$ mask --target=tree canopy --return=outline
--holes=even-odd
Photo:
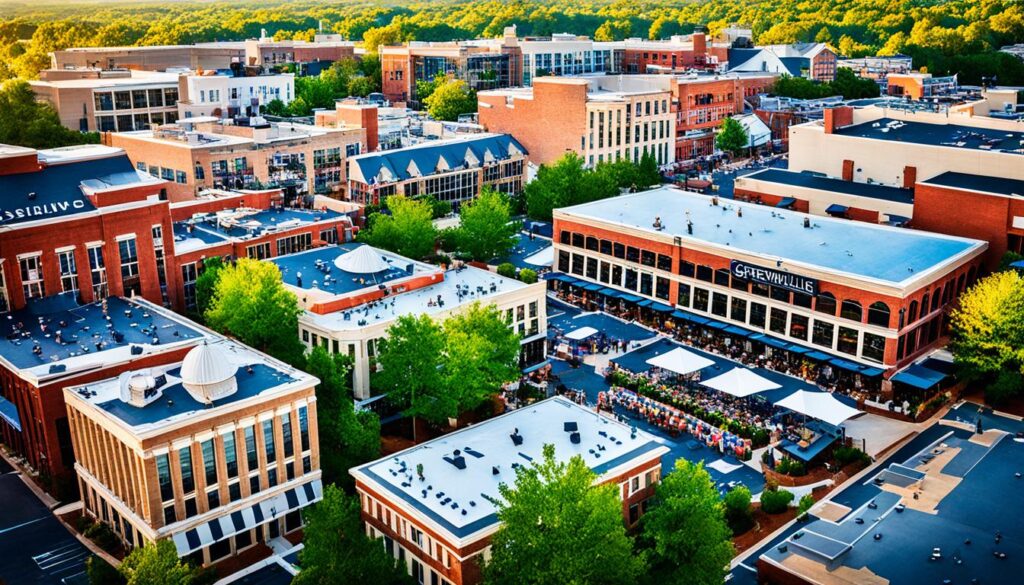
[[[433,252],[437,237],[437,231],[433,224],[433,210],[428,201],[417,199],[411,199],[401,195],[393,195],[386,198],[387,213],[372,213],[368,220],[368,229],[359,232],[358,240],[376,247],[392,251],[400,255],[419,260],[425,258]]]
[[[550,165],[541,165],[534,180],[527,184],[524,190],[527,213],[533,219],[550,220],[554,209],[602,199],[620,194],[621,189],[642,189],[661,183],[661,177],[654,156],[645,152],[637,163],[622,159],[612,162],[599,163],[592,169],[586,167],[584,161],[578,154],[569,152]]]
[[[842,96],[847,99],[856,99],[877,97],[880,93],[880,87],[875,81],[858,77],[853,70],[844,67],[837,69],[835,81],[824,83],[817,82],[801,77],[794,77],[787,75],[782,75],[777,79],[772,88],[772,93],[777,95],[802,99],[815,99],[833,96]]]
[[[466,82],[460,79],[450,78],[442,81],[434,86],[432,92],[425,98],[420,98],[428,113],[436,120],[451,121],[457,121],[461,114],[477,113],[477,98],[475,92],[469,88]]]
[[[207,325],[215,330],[232,336],[244,343],[292,365],[302,365],[304,347],[298,337],[298,318],[300,311],[296,296],[284,287],[279,270],[275,264],[246,258],[242,258],[232,265],[225,266],[217,271],[218,276],[211,301],[204,315]]]
[[[136,548],[126,557],[119,570],[128,585],[191,585],[199,574],[198,570],[187,562],[179,559],[176,547],[170,539],[162,539],[155,543]]]
[[[413,581],[406,571],[403,563],[390,556],[379,541],[372,540],[365,534],[359,514],[360,507],[358,498],[347,495],[335,485],[325,485],[323,499],[303,512],[305,523],[303,542],[304,546],[299,555],[302,569],[292,582],[296,585],[332,585],[340,583],[362,583],[380,585],[412,585]]]
[[[596,476],[578,455],[565,462],[557,462],[553,445],[544,445],[543,459],[516,469],[514,484],[500,484],[499,490],[503,503],[499,506],[498,515],[501,526],[492,538],[491,560],[484,568],[485,584],[490,585],[592,585],[636,583],[645,569],[644,556],[634,554],[633,541],[626,533],[622,516],[622,505],[616,485],[594,485]]]
[[[745,128],[735,118],[727,117],[723,121],[715,137],[716,146],[719,150],[730,153],[735,156],[743,152],[749,146],[749,136]]]
[[[986,383],[988,399],[997,403],[1020,393],[1024,386],[1024,298],[1024,278],[1016,269],[993,274],[979,281],[959,297],[959,307],[951,314],[952,344],[953,354],[961,376],[966,380]]]
[[[477,198],[464,204],[460,212],[460,222],[457,239],[460,251],[466,253],[474,260],[485,262],[492,259],[505,257],[515,245],[515,236],[518,231],[519,225],[511,220],[511,206],[507,197],[486,185]]]
[[[27,82],[20,80],[11,80],[0,83],[0,143],[35,148],[53,148],[72,145],[99,142],[99,135],[95,133],[82,133],[64,127],[53,107],[44,102],[37,101],[31,87]]]

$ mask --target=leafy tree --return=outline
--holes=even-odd
[[[283,117],[289,115],[289,110],[282,100],[276,98],[266,104],[263,109],[263,113],[267,115]]]
[[[320,382],[316,388],[318,433],[321,456],[321,468],[326,482],[350,489],[354,483],[347,471],[351,468],[374,459],[380,456],[380,420],[375,413],[367,411],[356,411],[352,400],[349,374],[352,366],[350,357],[342,354],[331,354],[319,346],[312,350],[306,360],[305,371],[318,378]]]
[[[387,206],[390,214],[378,213],[370,216],[368,229],[359,233],[359,240],[376,247],[389,250],[406,257],[417,259],[425,258],[434,251],[437,235],[437,231],[432,222],[433,212],[429,203],[423,200],[411,199],[398,195],[392,195],[387,198]]]
[[[220,271],[224,266],[223,259],[218,256],[208,258],[203,261],[203,273],[199,275],[195,282],[196,308],[197,315],[201,318],[206,312],[214,295]]]
[[[445,75],[437,75],[433,80],[423,80],[417,81],[415,85],[416,97],[420,102],[422,102],[431,96],[438,87],[448,81],[448,77]]]
[[[1019,394],[1024,386],[1024,298],[1024,279],[1019,271],[1013,270],[995,273],[979,281],[960,296],[959,307],[951,314],[952,341],[951,345],[960,378],[972,382],[987,382],[987,397],[991,402],[998,403]]]
[[[509,262],[505,262],[498,265],[496,269],[496,273],[507,278],[516,278],[516,266]]]
[[[789,505],[795,497],[793,493],[779,488],[777,484],[768,484],[762,493],[760,499],[761,509],[768,514],[779,514],[784,512],[788,509]]]
[[[814,496],[809,493],[801,497],[798,503],[798,515],[804,515],[814,506],[815,502]]]
[[[533,270],[528,268],[523,268],[519,274],[519,278],[523,283],[528,284],[532,284],[537,282],[538,278],[537,272]]]
[[[449,400],[441,404],[451,404],[446,416],[453,419],[462,413],[479,407],[500,391],[502,384],[517,379],[519,372],[520,339],[503,314],[493,304],[485,305],[476,302],[458,313],[447,318],[443,326],[445,337],[445,360],[442,374],[445,390]]]
[[[85,564],[88,581],[90,585],[125,585],[126,581],[119,571],[100,557],[93,555],[88,558]]]
[[[445,342],[441,327],[427,315],[402,315],[388,328],[386,337],[381,340],[378,355],[380,370],[375,375],[373,382],[381,391],[387,392],[392,401],[407,408],[407,414],[414,417],[421,416],[433,422],[444,421],[452,409],[448,404],[451,399],[444,391],[440,369],[442,363]]]
[[[426,98],[421,100],[430,116],[437,120],[450,121],[456,121],[461,114],[473,113],[477,112],[477,99],[474,91],[469,88],[465,81],[451,78],[436,86],[431,94]]]
[[[207,325],[216,330],[233,336],[246,344],[293,365],[302,365],[304,348],[298,337],[298,317],[300,313],[296,296],[284,287],[280,271],[273,263],[241,258],[233,265],[225,266],[218,271],[219,275],[211,301],[204,314]]]
[[[716,146],[721,150],[729,153],[735,156],[740,154],[748,147],[749,141],[749,136],[745,128],[735,118],[729,117],[724,119],[715,138]]]
[[[641,158],[636,174],[636,183],[637,187],[645,188],[660,184],[662,179],[657,162],[653,154],[645,151]]]
[[[743,485],[739,485],[728,492],[723,499],[725,518],[734,535],[735,534],[741,534],[750,528],[752,524],[752,497],[749,488]]]
[[[438,219],[446,216],[452,212],[452,204],[446,201],[440,201],[432,195],[430,195],[423,198],[431,207],[432,215],[433,219]]]
[[[500,484],[499,491],[503,502],[497,514],[501,525],[492,540],[492,558],[484,568],[485,584],[490,585],[559,585],[563,584],[588,585],[635,583],[645,569],[644,556],[634,554],[632,540],[625,532],[617,487],[613,485],[593,485],[596,477],[578,455],[565,462],[557,462],[553,445],[545,445],[542,460],[517,468],[514,485]]]
[[[726,523],[723,504],[714,483],[701,463],[696,464],[681,458],[676,461],[676,468],[666,476],[657,488],[655,503],[642,518],[642,541],[650,547],[650,567],[648,583],[686,583],[696,585],[719,585],[724,582],[726,572],[734,551],[731,541],[731,531]]]
[[[412,585],[413,581],[407,573],[403,563],[391,557],[380,543],[367,537],[361,523],[359,500],[346,494],[335,485],[326,485],[322,500],[304,511],[305,526],[303,542],[304,546],[299,555],[302,569],[292,582],[296,585],[332,585],[340,583],[361,583],[387,585]]]
[[[550,221],[554,209],[606,198],[618,194],[618,186],[615,178],[617,174],[610,171],[599,172],[585,168],[583,159],[575,153],[570,152],[564,155],[551,165],[542,165],[538,171],[536,178],[525,186],[524,190],[527,212],[531,218]]]
[[[9,80],[0,84],[0,143],[35,148],[53,148],[71,145],[99,142],[99,135],[95,133],[83,133],[65,128],[62,124],[56,112],[49,104],[37,101],[31,88],[27,82],[19,80]]]
[[[353,96],[364,97],[377,90],[379,87],[374,85],[373,77],[360,76],[350,79],[348,86],[348,94]]]
[[[469,254],[474,260],[483,261],[506,256],[515,245],[519,224],[511,220],[511,207],[507,197],[486,185],[477,198],[464,204],[461,208],[459,234],[459,249]]]
[[[190,585],[195,581],[198,575],[197,569],[179,559],[176,547],[170,539],[164,539],[151,544],[136,548],[129,554],[120,567],[120,573],[126,578],[127,585]]]

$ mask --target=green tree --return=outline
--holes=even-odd
[[[423,259],[433,252],[437,237],[437,231],[433,224],[433,210],[428,202],[399,195],[392,195],[385,200],[390,214],[378,213],[371,215],[369,219],[369,228],[359,233],[359,240],[375,247],[385,249],[413,259]]]
[[[223,259],[218,256],[203,259],[203,272],[198,277],[195,282],[196,310],[197,316],[201,318],[205,315],[209,307],[215,291],[220,272],[224,265]]]
[[[100,557],[93,555],[86,560],[86,573],[89,585],[124,585],[126,581],[119,571]]]
[[[632,540],[626,533],[623,525],[621,500],[615,485],[594,485],[596,476],[577,455],[565,462],[557,462],[553,445],[544,445],[543,459],[517,468],[514,485],[500,484],[499,491],[503,502],[497,511],[501,526],[492,538],[492,558],[484,568],[485,584],[490,585],[558,585],[570,583],[574,585],[593,585],[635,583],[645,569],[644,556],[634,554]]]
[[[714,484],[702,463],[695,464],[681,458],[676,461],[676,468],[657,486],[655,503],[642,518],[642,541],[649,546],[651,567],[646,580],[651,583],[684,583],[696,585],[719,585],[723,583],[733,552],[730,530],[726,523],[722,501]]]
[[[356,411],[351,396],[350,373],[352,365],[351,357],[343,354],[331,354],[319,345],[308,354],[304,370],[321,381],[316,387],[318,434],[321,457],[321,468],[326,482],[351,489],[354,483],[347,470],[380,456],[380,420],[375,413],[367,411]]]
[[[519,278],[523,283],[528,284],[532,284],[537,282],[538,278],[537,272],[533,270],[528,268],[523,268],[519,274]]]
[[[438,87],[448,81],[448,77],[444,75],[437,75],[433,80],[420,80],[415,83],[416,99],[422,102],[431,96]]]
[[[498,265],[496,269],[496,273],[507,278],[516,278],[516,269],[515,265],[509,262],[505,262]]]
[[[352,96],[365,97],[379,88],[374,85],[373,77],[359,76],[351,79],[348,85],[348,94]]]
[[[640,160],[636,174],[636,185],[641,188],[645,188],[660,184],[662,179],[657,162],[653,154],[645,151]]]
[[[448,401],[441,403],[450,405],[445,415],[449,418],[455,418],[464,412],[476,409],[500,391],[502,384],[515,380],[519,375],[520,338],[507,321],[505,315],[492,304],[486,305],[476,302],[458,313],[447,318],[443,326],[445,341],[445,359],[442,371],[443,383]]]
[[[951,314],[952,348],[959,377],[970,382],[986,383],[986,393],[989,401],[997,404],[1019,394],[1024,386],[1024,294],[1024,279],[1019,271],[1013,270],[995,273],[979,281],[959,297],[959,307]]]
[[[747,531],[751,527],[753,522],[752,515],[752,497],[749,488],[743,485],[739,485],[728,492],[723,499],[725,518],[734,535],[735,534],[740,534]]]
[[[289,115],[288,105],[287,107],[281,99],[274,99],[266,104],[263,109],[263,113],[267,115],[283,117]]]
[[[63,126],[55,110],[48,103],[38,102],[29,84],[21,80],[9,80],[0,84],[0,143],[35,148],[53,148],[71,145],[99,142],[99,135],[95,133],[83,133],[71,130]]]
[[[213,329],[233,336],[242,342],[292,365],[302,365],[304,348],[298,337],[298,317],[300,313],[296,296],[284,287],[280,271],[275,264],[241,257],[235,264],[221,268],[210,304],[204,314],[206,324]]]
[[[438,219],[446,216],[452,212],[452,204],[446,201],[440,201],[432,195],[428,195],[422,199],[430,205],[433,219]]]
[[[437,120],[448,121],[456,121],[461,114],[475,113],[477,109],[477,99],[474,91],[469,88],[465,81],[451,78],[436,86],[431,94],[426,98],[421,100],[430,116]]]
[[[516,235],[519,230],[519,224],[511,220],[511,207],[507,197],[488,186],[484,186],[477,198],[464,204],[460,211],[459,244],[460,251],[468,253],[473,260],[484,261],[507,256],[516,243]]]
[[[164,539],[151,544],[136,548],[126,557],[120,568],[120,572],[124,577],[128,585],[189,585],[195,581],[198,575],[197,569],[179,559],[176,547],[170,539]]]
[[[716,147],[735,156],[743,152],[747,147],[749,143],[749,137],[745,128],[735,118],[729,117],[723,120],[715,139]]]
[[[448,404],[452,400],[444,391],[440,369],[442,363],[445,342],[441,327],[426,314],[401,316],[388,328],[386,337],[381,340],[378,352],[378,362],[380,369],[375,375],[373,382],[380,391],[388,393],[389,399],[407,409],[406,414],[414,417],[421,416],[433,422],[445,421],[452,409]]]
[[[597,200],[618,194],[618,186],[615,178],[618,174],[607,171],[600,172],[585,168],[583,159],[575,153],[571,152],[564,155],[551,165],[542,165],[538,171],[536,178],[525,186],[524,190],[527,212],[531,218],[550,221],[554,209]]]
[[[333,585],[341,583],[360,583],[386,585],[412,585],[413,581],[407,573],[404,564],[387,553],[381,543],[366,536],[360,517],[359,499],[347,495],[335,485],[325,485],[323,499],[302,512],[306,523],[303,540],[304,548],[298,553],[302,569],[292,582],[296,585]]]

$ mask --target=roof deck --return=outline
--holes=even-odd
[[[874,121],[836,129],[835,134],[878,140],[911,143],[952,148],[960,148],[1019,154],[1024,154],[1024,132],[1011,132],[951,124],[931,124],[913,121],[895,120],[887,117]]]
[[[366,245],[359,243],[346,243],[273,258],[269,260],[278,266],[285,284],[304,290],[319,290],[338,295],[344,295],[419,274],[425,274],[436,270],[429,266],[382,250],[374,249],[390,268],[379,272],[366,274],[359,274],[342,269],[336,264],[336,260],[343,255]]]
[[[0,332],[6,340],[0,344],[0,357],[17,369],[40,376],[54,374],[111,361],[112,352],[118,352],[125,361],[135,354],[131,348],[141,353],[152,347],[177,343],[202,337],[201,331],[169,312],[149,304],[143,304],[119,297],[111,297],[103,301],[78,306],[73,296],[66,293],[28,302],[27,308],[12,312],[0,321]]]
[[[188,220],[174,222],[175,251],[180,254],[211,245],[220,244],[229,241],[242,241],[256,238],[268,234],[346,217],[343,213],[329,210],[311,210],[288,208],[278,208],[267,210],[237,209],[200,215]]]
[[[1010,197],[1024,197],[1024,180],[1018,180],[1006,178],[977,175],[949,171],[920,182],[921,183],[966,190],[975,191]]]
[[[599,476],[615,468],[645,459],[658,459],[667,449],[651,436],[557,396],[419,445],[352,470],[353,475],[363,482],[372,482],[387,491],[391,497],[413,508],[457,537],[462,538],[498,523],[496,512],[500,501],[499,484],[515,482],[515,468],[543,459],[543,445],[553,444],[557,461],[566,461],[577,454]],[[574,443],[569,428],[577,430],[579,443]],[[416,471],[422,465],[424,479],[418,479]]]
[[[795,172],[782,169],[769,168],[747,175],[741,178],[774,183],[786,186],[807,188],[881,200],[897,203],[912,204],[914,200],[913,190],[884,185],[863,183],[843,180],[805,172]]]
[[[750,203],[722,200],[715,206],[713,198],[668,187],[650,190],[579,205],[556,211],[556,218],[591,220],[643,231],[662,238],[678,238],[683,244],[696,243],[719,248],[727,257],[732,250],[759,256],[785,270],[787,262],[851,277],[876,281],[891,285],[901,285],[928,271],[937,269],[967,254],[983,251],[987,244],[980,241],[847,220],[821,217]],[[660,218],[664,229],[656,230],[653,226],[654,218]],[[688,232],[687,221],[693,222],[692,234]],[[810,227],[804,227],[804,221],[809,218]]]

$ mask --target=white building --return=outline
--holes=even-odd
[[[187,100],[179,102],[180,118],[208,116],[229,117],[236,115],[250,116],[258,114],[265,105],[274,100],[279,100],[287,106],[295,97],[294,74],[283,74],[244,76],[220,73],[210,75],[196,74],[190,75],[183,81],[186,89]]]

